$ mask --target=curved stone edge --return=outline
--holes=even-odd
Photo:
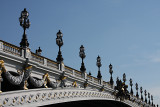
[[[46,89],[43,88],[37,89],[21,90],[9,92],[5,92],[0,95],[0,103],[1,107],[16,106],[21,106],[26,107],[30,106],[31,107],[47,105],[60,103],[67,102],[75,101],[88,100],[110,100],[119,101],[119,99],[116,100],[114,96],[110,93],[104,92],[99,92],[92,90],[88,90],[75,88],[69,89],[58,89],[54,90],[50,88]],[[140,107],[137,104],[128,100],[124,100],[126,101],[121,101],[124,103],[133,107]]]

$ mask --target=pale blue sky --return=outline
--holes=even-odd
[[[30,28],[27,29],[28,41],[29,41],[31,50],[34,51],[40,46],[43,51],[41,55],[51,59],[56,60],[57,55],[58,51],[58,47],[55,40],[56,38],[56,34],[60,28],[63,34],[64,45],[62,48],[62,52],[65,64],[71,67],[79,70],[81,64],[81,60],[79,56],[79,47],[83,44],[86,50],[86,57],[84,61],[86,66],[87,72],[91,71],[93,76],[97,76],[96,58],[99,54],[101,56],[102,64],[101,70],[104,81],[109,81],[110,77],[108,65],[112,62],[114,73],[113,72],[114,81],[118,75],[121,79],[124,72],[126,75],[128,81],[131,77],[134,83],[138,82],[139,86],[141,86],[155,96],[155,103],[160,102],[160,33],[160,0],[91,0],[24,0],[17,0],[11,1],[6,0],[4,1],[0,0],[0,39],[18,46],[23,34],[23,30],[20,26],[18,20],[20,16],[20,13],[25,7],[29,13],[29,17],[31,24]]]

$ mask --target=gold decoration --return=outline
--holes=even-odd
[[[5,101],[3,101],[4,106],[7,102]]]
[[[31,69],[33,67],[31,65],[27,67],[26,66],[25,70]]]
[[[75,80],[72,85],[74,86],[72,87],[77,87],[77,82]]]
[[[48,73],[45,73],[47,74],[43,75],[44,85],[46,89],[47,87],[48,89],[47,82],[49,78]]]
[[[64,80],[68,77],[65,76],[61,79]]]
[[[28,90],[27,86],[28,84],[26,79],[24,85],[24,90]]]
[[[6,70],[4,66],[4,61],[2,60],[0,60],[0,66],[2,69],[2,71],[0,69],[0,75],[3,73],[1,72],[6,72]]]
[[[21,99],[22,103],[24,100],[22,97]]]
[[[13,101],[14,104],[16,102],[14,98]]]
[[[0,95],[2,92],[3,91],[0,91]]]

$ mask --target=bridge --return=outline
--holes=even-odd
[[[153,104],[153,96],[152,96],[148,95],[148,101],[146,91],[144,91],[145,97],[144,99],[142,94],[140,99],[138,92],[138,83],[137,86],[137,94],[133,96],[133,89],[129,93],[128,89],[127,91],[128,85],[125,84],[125,75],[124,73],[123,83],[118,77],[115,85],[112,79],[108,82],[102,80],[100,70],[101,63],[100,62],[100,57],[97,57],[97,65],[99,68],[99,70],[97,78],[90,75],[85,72],[85,67],[83,61],[85,57],[84,52],[84,48],[82,45],[80,52],[80,57],[82,58],[82,62],[81,71],[72,68],[64,64],[60,49],[63,44],[62,38],[58,37],[59,35],[62,37],[62,33],[60,31],[57,33],[57,37],[56,42],[59,47],[59,53],[58,51],[57,61],[54,61],[45,57],[41,56],[42,49],[41,51],[40,47],[35,53],[30,51],[29,44],[27,40],[27,37],[25,33],[26,28],[30,26],[29,21],[27,21],[28,15],[26,19],[20,20],[20,24],[24,29],[24,33],[19,47],[2,40],[0,40],[0,107],[21,106],[25,107],[31,106],[29,107],[42,106],[52,106],[73,105],[77,106],[80,105],[87,106],[91,105],[94,107],[105,104],[106,106],[115,107],[155,107],[155,104]],[[27,15],[26,8],[22,13]],[[112,66],[110,63],[110,71],[112,71]],[[130,81],[130,85],[133,86],[132,81]],[[141,95],[143,92],[141,88]],[[21,16],[20,18],[26,18]],[[21,22],[25,20],[27,22]]]

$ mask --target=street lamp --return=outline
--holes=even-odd
[[[20,25],[20,27],[21,25],[24,30],[23,36],[21,42],[20,43],[20,47],[25,48],[29,46],[29,44],[27,38],[26,32],[26,28],[29,28],[30,26],[30,22],[28,18],[29,14],[26,10],[26,8],[24,8],[24,9],[21,13],[21,15],[19,19]]]
[[[138,92],[138,83],[135,84],[137,93],[136,94],[137,99],[139,97]]]
[[[140,87],[141,99],[143,102],[143,97],[142,92],[143,94],[143,89],[144,88]]]
[[[153,107],[153,95],[151,95],[152,105]]]
[[[63,35],[59,29],[59,32],[57,32],[56,44],[59,46],[59,51],[56,59],[59,64],[63,61],[63,58],[61,52],[61,47],[63,44],[63,38],[62,40]]]
[[[126,74],[124,72],[123,77],[123,81],[125,84],[126,80]]]
[[[100,68],[102,66],[101,61],[101,59],[99,55],[97,58],[97,63],[96,64],[98,68],[98,73],[97,77],[100,81],[102,77],[101,73]],[[100,83],[101,85],[101,80]]]
[[[150,93],[148,93],[148,97],[149,101],[148,103],[150,104]]]
[[[81,45],[79,55],[82,59],[82,61],[80,71],[82,71],[83,74],[86,70],[83,60],[86,56],[84,50],[85,50],[83,46],[84,45]]]
[[[131,95],[133,95],[133,91],[132,87],[133,85],[131,77],[130,79],[129,82],[130,80],[131,92],[130,90]]]
[[[147,96],[146,98],[147,94],[147,91],[145,89],[144,93],[145,97],[145,101],[147,104]]]
[[[111,63],[109,66],[109,72],[111,75],[110,79],[110,83],[112,86],[114,82],[112,76],[113,72]]]

